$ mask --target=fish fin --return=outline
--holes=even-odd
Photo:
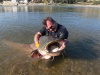
[[[54,59],[54,55],[51,60],[52,62]]]
[[[37,51],[39,50],[36,50],[31,52],[31,57],[34,58],[40,58],[42,55]]]
[[[61,54],[63,57],[64,58],[66,54],[65,50],[61,52]]]

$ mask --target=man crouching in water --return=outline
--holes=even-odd
[[[67,45],[68,41],[67,38],[68,40],[68,32],[66,28],[62,25],[58,24],[55,20],[50,17],[47,17],[47,18],[43,20],[43,25],[44,25],[42,29],[38,32],[35,34],[34,38],[35,46],[38,48],[40,44],[39,45],[39,40],[41,36],[46,36],[44,35],[48,36],[52,36],[52,37],[61,39],[63,43],[62,45],[58,50],[58,52],[55,52],[55,56],[56,54],[57,56],[61,54],[61,53]],[[51,56],[52,56],[52,54],[48,54]]]

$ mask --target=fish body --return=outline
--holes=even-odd
[[[59,39],[48,36],[42,36],[39,41],[40,45],[38,49],[38,51],[43,57],[43,59],[49,59],[53,56],[58,56],[60,54],[55,52],[58,52],[59,49],[62,44],[62,40],[59,40]]]

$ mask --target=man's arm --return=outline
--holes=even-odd
[[[39,32],[37,32],[34,37],[34,42],[37,48],[39,45],[39,38],[40,38],[42,34]]]
[[[61,46],[58,50],[58,51],[62,50],[66,47],[65,42],[64,40]]]
[[[45,35],[45,28],[43,27],[40,31],[35,34],[34,39],[35,45],[38,49],[39,45],[39,40],[41,36]]]
[[[69,33],[68,32],[66,28],[64,27],[63,26],[60,32],[60,36],[59,34],[60,38],[61,40],[62,38],[62,42],[63,42],[60,48],[59,47],[59,51],[64,49],[68,43],[68,39],[67,41]]]

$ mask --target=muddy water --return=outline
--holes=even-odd
[[[100,75],[100,29],[100,8],[88,7],[75,7],[61,6],[63,7],[57,6],[8,6],[3,6],[5,7],[0,6],[0,75]],[[34,35],[42,26],[42,21],[46,16],[50,16],[52,17],[59,23],[63,25],[68,29],[69,33],[69,42],[70,42],[66,50],[66,57],[64,58],[61,57],[63,56],[56,57],[54,61],[37,59],[32,59],[29,55],[26,50],[31,50],[26,47],[26,46],[32,43],[33,43],[33,39]]]

